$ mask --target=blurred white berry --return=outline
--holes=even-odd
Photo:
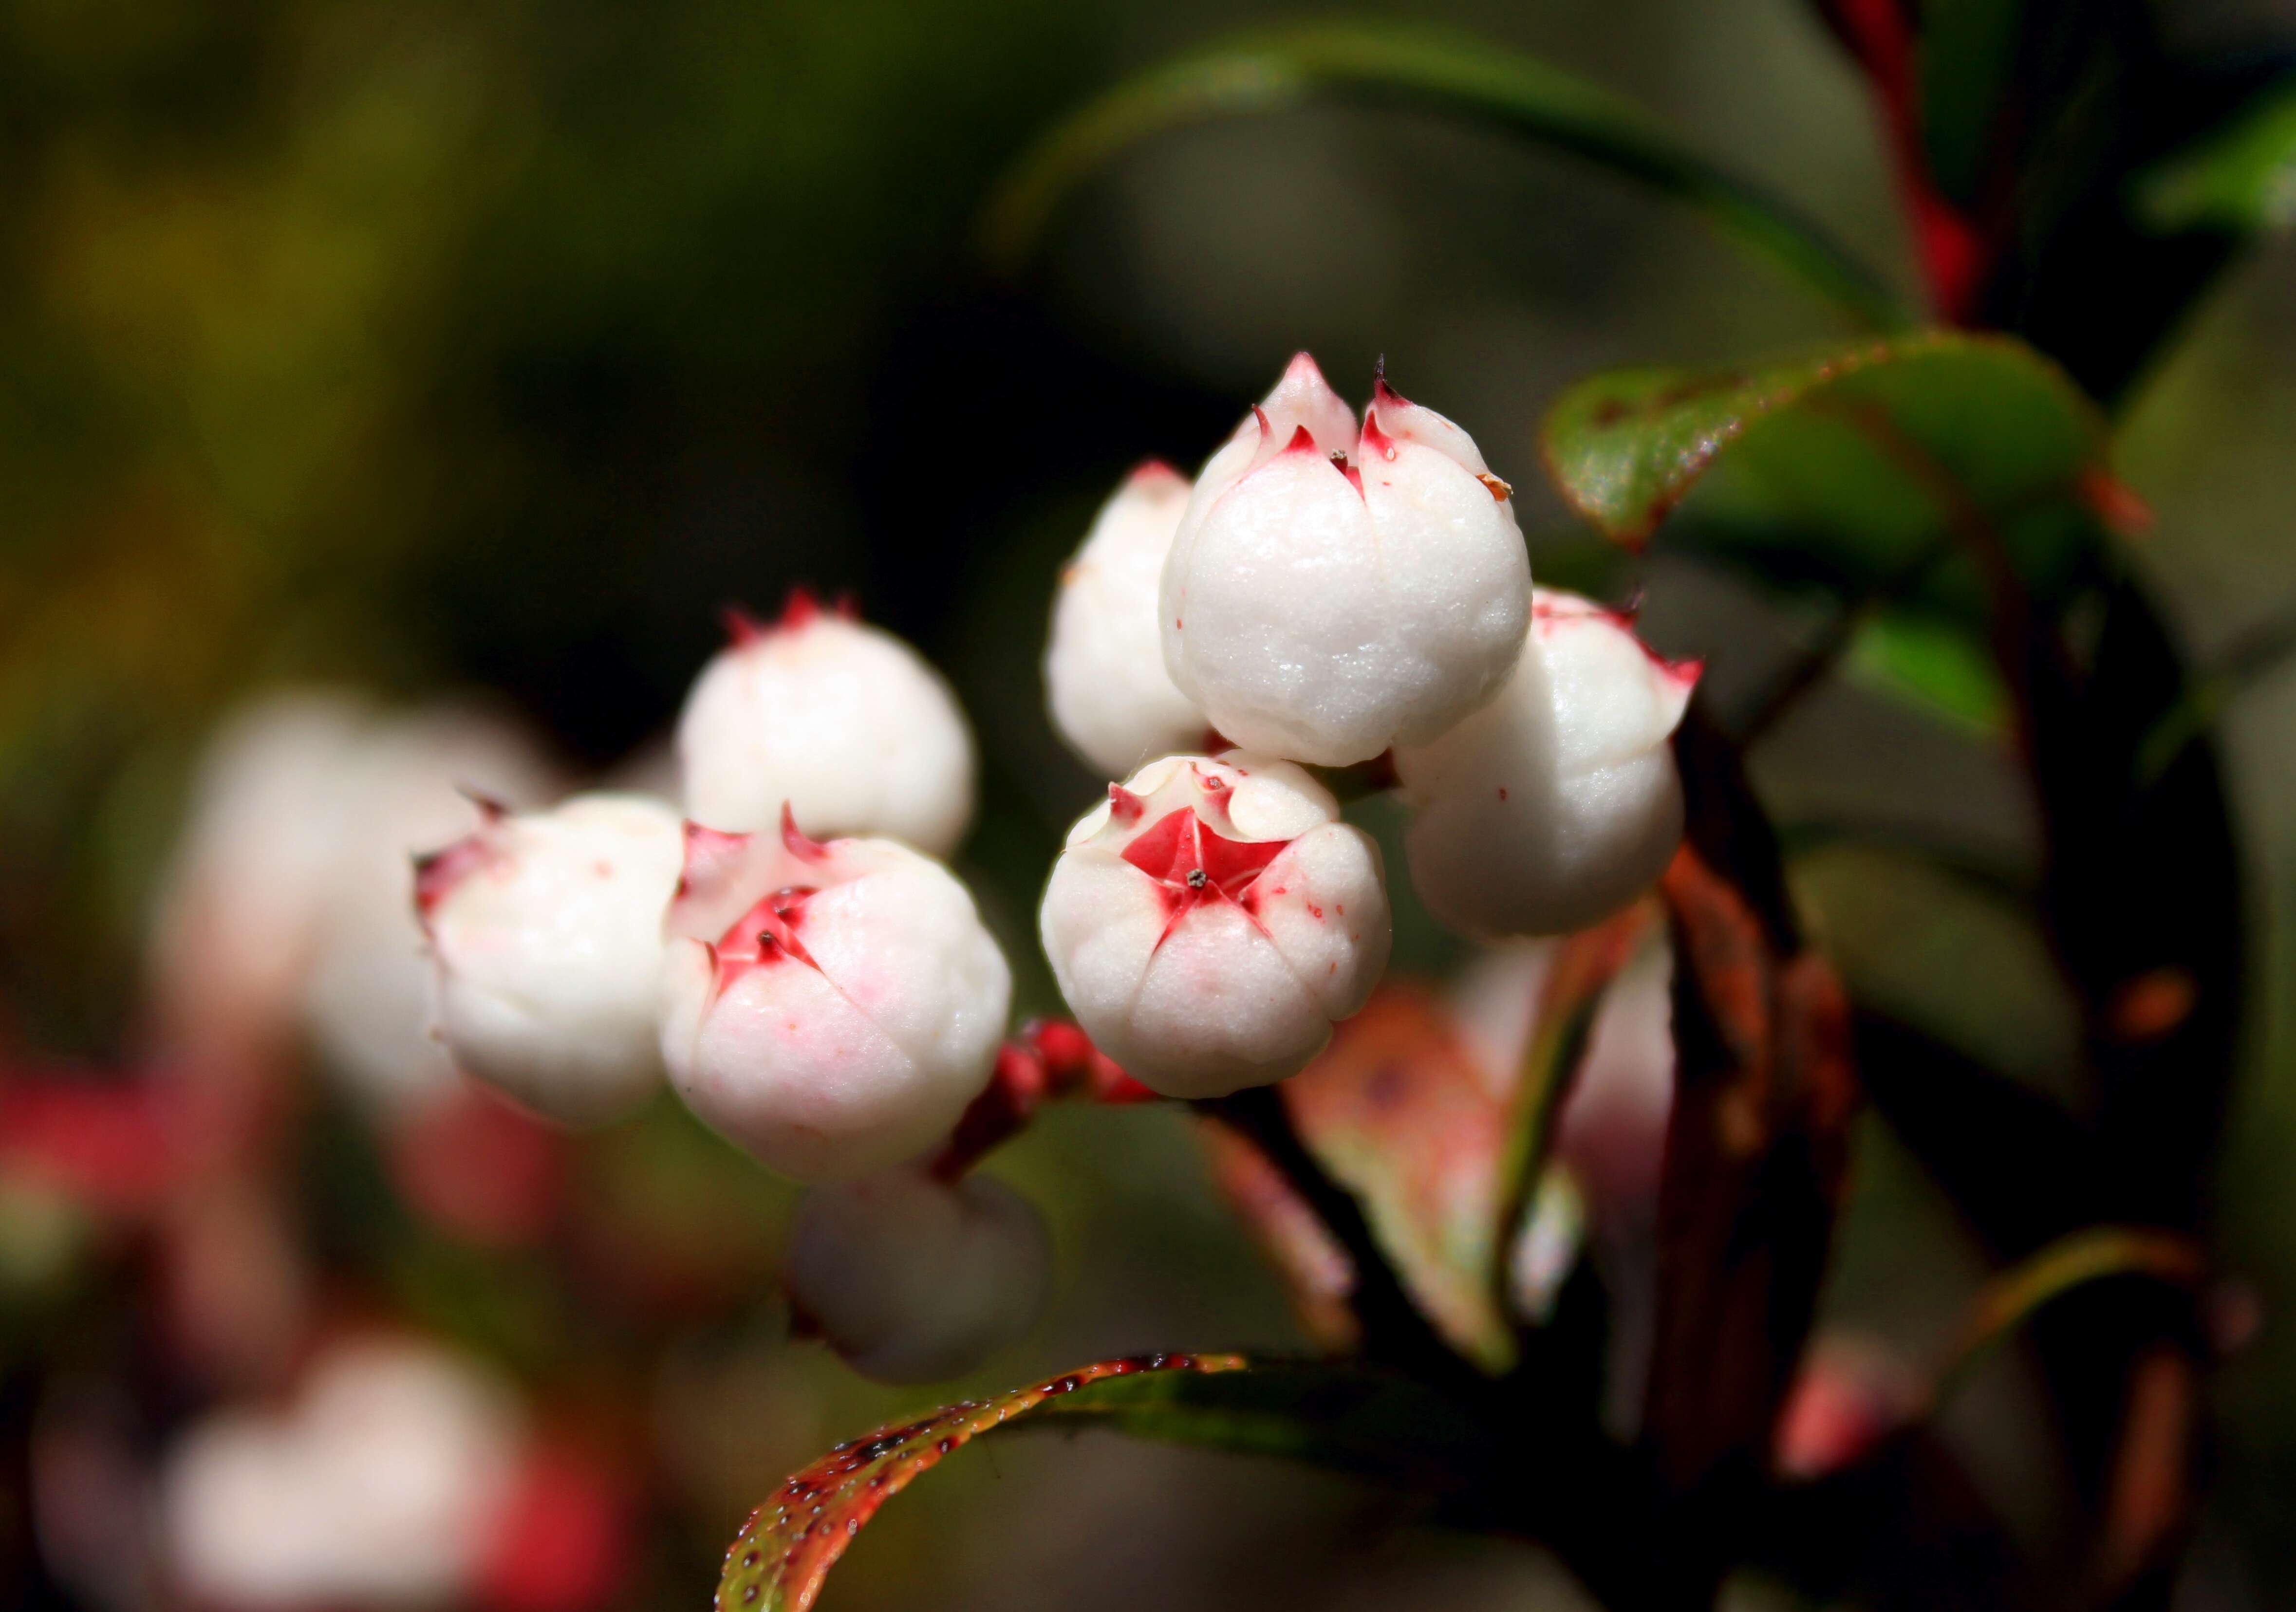
[[[1201,711],[1174,683],[1164,665],[1158,619],[1160,578],[1174,536],[1191,494],[1188,482],[1168,466],[1152,460],[1135,470],[1101,510],[1084,542],[1062,572],[1044,667],[1051,714],[1064,741],[1103,775],[1123,774],[1151,758],[1202,746],[1208,727]]]
[[[1049,1287],[1049,1244],[1042,1221],[1034,1207],[1002,1183],[976,1174],[948,1183],[911,1166],[808,1191],[797,1207],[784,1272],[792,1305],[858,1373],[883,1383],[922,1382],[960,1375],[1025,1334],[1042,1313]]]
[[[492,816],[477,832],[420,862],[414,881],[415,900],[436,969],[435,1025],[458,1069],[492,1084],[538,1111],[574,1125],[605,1123],[641,1102],[662,1080],[658,1020],[663,925],[685,858],[682,819],[669,806],[640,795],[591,794],[575,798],[547,812]]]
[[[311,691],[270,695],[250,703],[219,726],[201,757],[184,822],[160,882],[150,940],[151,987],[163,1034],[179,1052],[193,1040],[220,1037],[243,1047],[279,1039],[291,1027],[299,988],[316,949],[324,888],[341,848],[348,801],[344,788],[362,739],[376,719],[372,707],[349,693]]]
[[[546,802],[562,792],[564,781],[524,729],[490,712],[443,707],[381,720],[362,735],[338,774],[340,840],[316,887],[319,905],[316,953],[301,989],[303,1018],[328,1069],[364,1101],[384,1112],[402,1111],[453,1090],[456,1077],[442,1045],[430,1035],[431,971],[407,886],[411,860],[468,832],[475,815],[471,795],[521,806]]]
[[[1159,625],[1165,662],[1177,687],[1198,704],[1216,730],[1248,749],[1303,761],[1338,765],[1370,759],[1394,745],[1429,741],[1489,700],[1514,665],[1528,617],[1530,574],[1506,484],[1490,474],[1471,437],[1442,416],[1403,399],[1380,380],[1359,429],[1305,353],[1201,472],[1162,575]]]
[[[1523,653],[1498,699],[1431,743],[1396,750],[1396,770],[1414,812],[1405,839],[1414,884],[1437,918],[1463,931],[1488,935],[1554,934],[1582,929],[1625,905],[1660,877],[1680,837],[1683,810],[1680,780],[1668,739],[1680,722],[1701,670],[1696,662],[1666,662],[1642,645],[1628,619],[1576,595],[1539,589]]]
[[[888,839],[806,839],[786,815],[779,834],[727,835],[689,823],[683,879],[670,912],[660,997],[662,1051],[673,1084],[697,1116],[770,1167],[802,1181],[847,1178],[914,1157],[945,1136],[988,1079],[1007,1019],[1010,970],[964,888],[938,863]]]
[[[973,803],[974,757],[971,732],[947,683],[910,646],[891,634],[819,606],[799,592],[780,620],[766,626],[734,618],[734,640],[705,667],[688,695],[676,731],[685,810],[695,821],[728,832],[772,830],[786,804],[814,831],[825,835],[876,835],[898,839],[936,856],[952,852],[969,826]]]
[[[1328,1040],[1332,1024],[1361,1009],[1385,967],[1390,940],[1389,912],[1378,849],[1362,831],[1340,822],[1332,797],[1297,765],[1234,750],[1216,760],[1184,755],[1151,763],[1073,827],[1049,880],[1039,916],[1042,941],[1060,986],[1086,1034],[1133,1076],[1168,1097],[1212,1097],[1297,1073]]]
[[[469,1592],[513,1489],[522,1436],[515,1405],[503,1388],[457,1357],[418,1342],[371,1339],[339,1346],[317,1362],[297,1401],[284,1415],[226,1409],[195,1425],[166,1456],[159,1491],[161,1529],[169,1573],[193,1604],[253,1612],[322,1605],[417,1608],[462,1600]]]

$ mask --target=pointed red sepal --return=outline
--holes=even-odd
[[[791,806],[785,800],[782,810],[780,830],[784,847],[792,855],[806,861],[822,861],[827,856],[827,846],[806,836],[797,826]]]
[[[1254,404],[1251,412],[1259,425],[1260,443],[1263,448],[1274,432],[1272,423],[1263,406]]]
[[[1295,428],[1295,432],[1282,452],[1287,454],[1303,452],[1310,454],[1318,453],[1318,447],[1308,428],[1303,424]]]
[[[1109,786],[1109,799],[1111,820],[1119,824],[1128,824],[1137,821],[1144,811],[1144,801],[1142,797],[1126,789],[1122,785],[1111,782]]]
[[[734,980],[752,969],[791,961],[819,969],[800,936],[807,901],[817,891],[812,887],[788,887],[762,898],[736,919],[710,949],[717,990],[721,992]]]
[[[1127,475],[1126,483],[1127,488],[1138,489],[1163,483],[1186,484],[1187,479],[1173,466],[1162,459],[1151,456],[1142,461]]]
[[[674,896],[680,900],[691,894],[697,879],[711,883],[736,864],[750,836],[711,829],[688,818],[683,824],[683,847],[681,874]]]
[[[742,605],[729,603],[720,608],[720,619],[729,644],[735,648],[745,648],[764,637],[772,629]]]
[[[1679,659],[1669,659],[1645,647],[1645,651],[1660,673],[1680,687],[1687,690],[1694,688],[1702,676],[1705,665],[1704,657],[1694,657]]]
[[[1396,443],[1382,428],[1376,416],[1376,405],[1366,407],[1359,435],[1359,453],[1367,459],[1374,454],[1383,460],[1391,462],[1397,455]]]
[[[1183,807],[1171,811],[1127,845],[1121,854],[1123,859],[1158,880],[1170,882],[1182,876],[1193,864],[1194,815],[1193,809]]]
[[[435,852],[416,855],[413,859],[414,907],[427,932],[430,916],[445,896],[488,858],[490,849],[483,831],[467,836]]]
[[[1192,763],[1189,768],[1203,801],[1198,810],[1209,821],[1216,821],[1220,827],[1234,827],[1230,813],[1230,785],[1225,777],[1216,773],[1207,773]]]
[[[512,814],[512,806],[499,798],[466,782],[457,782],[455,790],[479,811],[483,824],[490,826]]]
[[[1389,383],[1385,376],[1382,359],[1382,366],[1375,372],[1374,396],[1374,406],[1382,404],[1391,405],[1398,408],[1411,406],[1409,400],[1394,389]]]
[[[774,625],[778,630],[795,630],[809,625],[823,614],[823,608],[817,595],[808,586],[800,585],[791,587],[786,596],[781,616]]]
[[[1203,900],[1218,896],[1236,900],[1288,846],[1291,840],[1245,841],[1228,839],[1206,826],[1193,808],[1180,807],[1172,812],[1132,841],[1122,853],[1123,858],[1168,888],[1177,900]]]

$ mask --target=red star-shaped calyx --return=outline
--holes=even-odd
[[[816,892],[813,887],[788,887],[763,898],[734,922],[712,949],[716,968],[716,986],[720,991],[750,969],[791,960],[818,969],[799,936],[806,904]]]
[[[1168,814],[1131,841],[1121,853],[1124,859],[1159,882],[1176,912],[1200,902],[1223,898],[1241,902],[1259,875],[1291,842],[1287,840],[1243,841],[1226,838],[1204,822],[1195,808],[1183,806]]]

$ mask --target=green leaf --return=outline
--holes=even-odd
[[[1478,1486],[1498,1461],[1492,1436],[1483,1425],[1412,1379],[1339,1365],[1285,1362],[1253,1365],[1234,1354],[1175,1354],[1135,1357],[1095,1364],[986,1401],[960,1403],[844,1444],[791,1477],[754,1511],[729,1548],[714,1603],[719,1612],[802,1612],[814,1604],[828,1573],[875,1511],[917,1477],[974,1438],[1023,1425],[1056,1426],[1095,1422],[1139,1436],[1244,1452],[1283,1455],[1380,1477],[1436,1494]]]
[[[1240,38],[1160,67],[1110,91],[1049,133],[1014,166],[990,200],[982,228],[990,260],[1010,268],[1029,256],[1060,200],[1123,150],[1165,130],[1224,117],[1286,110],[1324,93],[1427,108],[1488,122],[1515,135],[1586,159],[1695,207],[1719,230],[1772,260],[1865,326],[1902,328],[1910,318],[1893,291],[1816,225],[1767,192],[1704,160],[1660,122],[1626,100],[1538,61],[1466,37],[1415,29],[1353,25],[1316,27]]]
[[[1697,546],[1746,565],[1772,583],[1816,581],[1856,598],[1904,592],[1910,602],[1967,619],[1981,614],[1986,597],[1971,551],[1997,546],[2032,591],[2054,592],[2087,552],[2097,522],[2087,503],[2103,471],[2105,430],[2100,413],[2052,363],[2011,338],[1927,331],[1834,350],[1767,366],[1713,373],[1640,369],[1599,375],[1565,392],[1541,426],[1546,462],[1566,498],[1611,537],[1637,546],[1695,490],[1683,517]],[[1939,561],[1907,593],[1903,583],[1932,559]]]
[[[2135,181],[2135,209],[2141,222],[2161,233],[2209,226],[2241,233],[2283,228],[2296,221],[2296,78],[2256,98],[2226,125],[2144,171]]]
[[[1843,668],[1853,679],[1890,692],[1932,714],[1981,734],[1997,737],[2008,732],[2012,696],[1995,661],[1970,635],[1930,619],[1887,610],[1863,619],[1843,660]]]

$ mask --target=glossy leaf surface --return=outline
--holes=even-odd
[[[978,1437],[1019,1426],[1104,1425],[1133,1435],[1241,1452],[1286,1456],[1357,1473],[1436,1495],[1475,1488],[1496,1461],[1492,1431],[1418,1382],[1347,1366],[1300,1362],[1249,1363],[1238,1354],[1149,1354],[1102,1362],[985,1401],[965,1401],[842,1445],[789,1479],[753,1513],[728,1550],[715,1603],[719,1612],[801,1612],[813,1605],[830,1570],[880,1506],[945,1457]]]
[[[1758,569],[1773,581],[1816,580],[1857,596],[1892,592],[1966,616],[1984,601],[1970,549],[1997,545],[2030,589],[2048,592],[2075,568],[2095,526],[2086,500],[2103,472],[2103,421],[2054,365],[2011,339],[1933,332],[1850,347],[1769,367],[1706,373],[1656,370],[1615,371],[1574,387],[1553,407],[1541,430],[1546,462],[1565,497],[1612,538],[1639,545],[1683,502],[1688,541]]]

